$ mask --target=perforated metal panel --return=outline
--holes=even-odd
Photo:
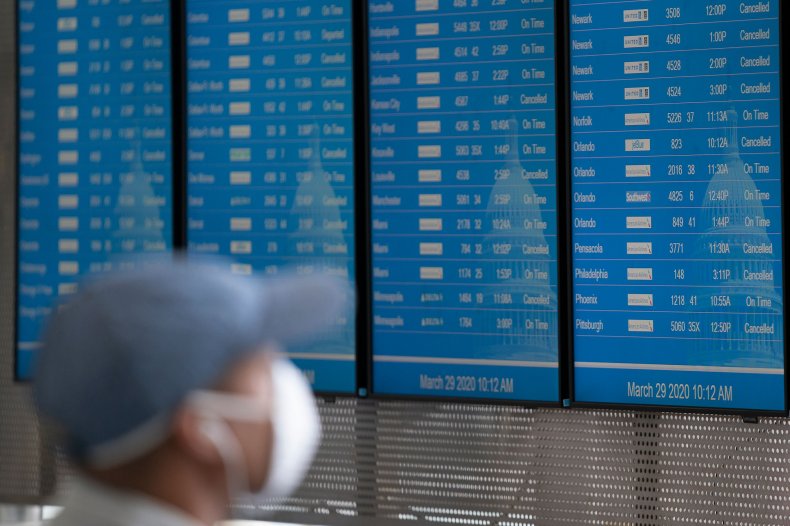
[[[14,349],[13,335],[14,319],[14,286],[16,189],[15,185],[16,149],[15,123],[16,119],[15,38],[15,22],[14,1],[1,1],[0,6],[0,502],[28,502],[38,498],[42,491],[40,472],[41,463],[37,427],[28,403],[28,388],[13,383]]]
[[[323,448],[309,477],[297,496],[282,503],[262,503],[258,510],[247,510],[246,516],[266,516],[264,511],[276,511],[277,519],[328,524],[444,523],[449,524],[511,526],[587,524],[604,525],[655,525],[676,524],[777,525],[790,524],[790,430],[787,419],[765,419],[749,425],[738,417],[586,410],[557,410],[442,403],[343,400],[320,404],[326,432]]]

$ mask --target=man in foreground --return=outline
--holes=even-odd
[[[319,441],[320,425],[312,394],[301,373],[281,354],[281,345],[306,342],[324,332],[344,313],[349,293],[344,285],[327,277],[283,278],[268,281],[234,276],[214,266],[178,261],[108,276],[88,284],[53,316],[46,329],[36,369],[34,396],[44,422],[52,425],[76,466],[80,479],[63,512],[53,522],[54,526],[141,525],[199,526],[212,524],[227,517],[230,502],[283,498],[296,488],[310,464]]]

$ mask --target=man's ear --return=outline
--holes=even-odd
[[[216,428],[219,423],[209,417],[200,414],[188,405],[178,410],[172,422],[172,435],[177,446],[199,461],[209,464],[216,464],[222,462],[216,443]]]

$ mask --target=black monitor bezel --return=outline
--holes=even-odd
[[[19,231],[20,223],[19,204],[21,196],[20,185],[21,162],[20,158],[21,152],[21,134],[20,130],[21,120],[20,86],[21,88],[20,61],[20,0],[14,0],[14,7],[13,11],[15,32],[13,56],[14,72],[15,119],[14,156],[14,226],[14,261],[12,274],[14,279],[12,328],[11,333],[13,340],[13,358],[12,362],[13,372],[13,382],[30,384],[31,378],[23,378],[20,374],[19,324],[20,320],[19,304],[20,288],[20,238]]]
[[[439,395],[416,395],[378,392],[375,387],[373,371],[374,367],[374,330],[372,322],[373,305],[372,300],[372,256],[366,254],[369,270],[368,279],[369,293],[366,299],[368,310],[367,325],[369,332],[367,353],[367,382],[365,389],[369,398],[384,400],[409,400],[469,404],[485,404],[534,408],[559,408],[564,406],[568,400],[567,361],[567,353],[562,352],[565,345],[569,345],[567,334],[562,331],[567,313],[562,307],[562,298],[568,294],[562,279],[562,270],[567,264],[567,245],[563,225],[566,221],[561,193],[564,188],[560,153],[563,152],[565,123],[566,117],[563,111],[559,90],[555,88],[555,104],[556,146],[555,165],[556,169],[557,251],[556,265],[557,271],[558,321],[557,327],[558,343],[558,391],[556,400],[539,400],[449,396]],[[565,0],[554,0],[555,74],[556,86],[562,85],[559,81],[565,76],[564,51],[565,43],[559,31],[564,23]],[[357,79],[369,87],[370,58],[367,35],[369,28],[369,16],[368,1],[362,7],[364,20],[365,36],[361,46],[365,52],[366,75],[364,79]],[[365,218],[369,243],[372,236],[370,205]],[[367,202],[371,203],[372,195],[370,182],[365,196]],[[366,108],[365,120],[368,130],[370,126],[370,113]],[[370,159],[368,155],[366,171],[370,174]],[[369,135],[365,138],[366,150],[369,150]]]

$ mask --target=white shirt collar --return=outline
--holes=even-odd
[[[99,483],[81,478],[76,485],[72,494],[66,501],[63,512],[51,522],[52,526],[91,526],[95,525],[122,526],[204,526],[199,521],[173,506],[140,493],[120,491]]]

